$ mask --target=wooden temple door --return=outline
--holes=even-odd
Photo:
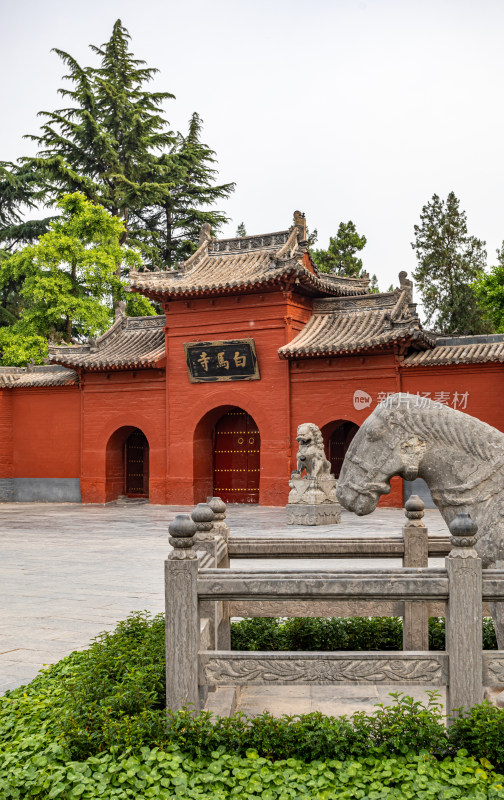
[[[337,479],[340,474],[345,455],[352,440],[360,427],[351,422],[347,421],[338,426],[333,432],[329,439],[327,456],[331,464],[331,472]]]
[[[139,430],[135,430],[130,434],[125,443],[124,462],[125,467],[124,474],[124,494],[129,497],[148,497],[149,493],[149,447],[148,442],[144,434]]]
[[[239,408],[224,415],[217,423],[214,430],[214,464],[213,493],[227,503],[259,503],[260,449],[260,435],[253,418]]]

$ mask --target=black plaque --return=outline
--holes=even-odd
[[[205,382],[251,380],[259,380],[260,376],[258,363],[253,339],[184,343],[184,347],[190,382]]]

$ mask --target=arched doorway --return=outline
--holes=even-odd
[[[135,429],[127,438],[124,445],[124,495],[128,497],[148,497],[149,493],[149,447],[147,439],[141,430]]]
[[[338,478],[340,474],[345,455],[352,440],[360,427],[353,422],[340,420],[324,426],[322,430],[325,446],[326,456],[331,463],[331,470],[333,475]]]
[[[131,426],[124,426],[114,432],[107,443],[106,458],[106,503],[114,500],[123,495],[132,498],[149,498],[149,445],[145,434],[138,428]]]
[[[221,416],[215,425],[213,433],[214,452],[213,469],[213,493],[228,503],[259,503],[260,453],[260,435],[256,424],[252,417],[240,408],[234,408]]]

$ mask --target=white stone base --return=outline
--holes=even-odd
[[[336,524],[340,522],[341,516],[341,505],[337,502],[335,503],[311,504],[286,504],[286,520],[288,525],[296,525],[311,526]]]

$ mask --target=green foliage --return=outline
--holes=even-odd
[[[502,771],[504,771],[504,711],[485,702],[480,705],[474,707],[466,714],[460,716],[452,722],[450,729],[450,741],[453,749],[464,749],[468,752],[486,757]]]
[[[147,86],[157,71],[134,57],[129,48],[130,34],[118,19],[109,40],[100,47],[91,46],[92,52],[100,58],[99,67],[81,66],[68,52],[54,49],[69,70],[65,78],[72,88],[59,89],[68,106],[52,112],[40,112],[45,119],[40,135],[29,136],[39,145],[38,157],[23,160],[43,179],[46,203],[65,192],[82,192],[90,201],[100,203],[113,215],[122,218],[121,245],[128,241],[141,247],[146,262],[151,266],[169,266],[193,253],[201,224],[208,221],[216,230],[227,218],[222,213],[208,208],[219,199],[227,197],[233,190],[234,184],[215,185],[214,152],[201,141],[201,120],[197,114],[192,115],[187,136],[172,131],[162,112],[163,103],[174,97],[170,92],[149,92]]]
[[[423,207],[420,218],[422,224],[414,226],[415,240],[411,246],[416,252],[418,266],[413,275],[419,289],[428,323],[432,323],[437,330],[444,333],[476,334],[492,331],[492,325],[479,302],[473,284],[483,276],[486,262],[485,242],[468,234],[466,213],[460,209],[458,198],[451,191],[444,202],[435,193],[430,202]]]
[[[244,222],[241,222],[237,227],[236,233],[236,237],[243,237],[247,236],[247,233],[246,228]]]
[[[125,296],[123,284],[117,274],[126,266],[138,266],[140,259],[138,252],[128,247],[120,247],[119,239],[124,227],[120,219],[111,216],[102,206],[90,203],[80,192],[64,196],[57,204],[63,213],[49,224],[49,232],[41,236],[38,242],[15,252],[0,264],[0,286],[13,281],[19,283],[24,306],[23,318],[3,330],[0,337],[2,349],[0,353],[4,363],[27,363],[23,359],[33,357],[37,362],[44,351],[43,339],[70,341],[72,336],[87,336],[102,332],[109,326],[111,319],[111,302]]]
[[[44,363],[44,359],[48,357],[48,344],[46,338],[33,333],[29,327],[20,322],[16,322],[10,326],[0,327],[0,366],[24,366],[30,362],[37,365]]]
[[[17,165],[7,162],[0,162],[0,245],[6,253],[11,253],[18,245],[34,240],[47,231],[50,218],[32,221],[23,221],[23,209],[34,209],[38,202],[43,201],[44,193],[41,183],[41,178],[37,171],[26,165]]]
[[[228,219],[222,212],[209,209],[217,200],[228,197],[234,189],[234,184],[215,185],[216,171],[213,166],[216,162],[214,151],[201,141],[202,119],[195,113],[190,117],[188,135],[177,134],[171,150],[153,160],[146,178],[157,192],[153,204],[145,203],[132,209],[132,223],[131,238],[140,246],[148,265],[164,269],[175,267],[179,261],[186,259],[197,249],[200,229],[203,223],[209,223],[214,233]],[[169,188],[163,184],[169,180]]]
[[[313,250],[311,254],[314,261],[321,272],[331,273],[345,276],[358,277],[362,275],[362,260],[355,255],[363,249],[367,241],[366,237],[358,235],[355,225],[351,220],[346,223],[340,222],[336,237],[331,237],[328,249]]]
[[[225,800],[238,797],[244,800],[291,800],[373,798],[421,799],[436,798],[459,798],[482,800],[502,797],[503,776],[494,771],[491,764],[481,763],[460,753],[456,758],[439,761],[427,752],[396,757],[382,758],[367,756],[345,760],[331,759],[309,763],[294,758],[273,762],[250,750],[244,757],[217,750],[207,757],[192,758],[174,748],[166,749],[143,747],[141,752],[105,753],[81,762],[62,762],[39,755],[24,764],[17,765],[0,784],[6,798],[70,799],[135,800],[141,799],[172,800],[176,798],[200,798],[204,800]]]
[[[381,617],[367,618],[357,617],[355,618],[289,618],[285,619],[263,618],[248,618],[231,623],[231,635],[232,649],[239,650],[288,651],[381,650],[402,650],[402,617]],[[445,618],[429,618],[429,647],[433,650],[445,650]],[[492,618],[484,618],[482,625],[483,650],[498,649]]]
[[[491,321],[496,331],[501,333],[504,332],[504,241],[497,251],[497,264],[490,269],[490,273],[481,273],[473,285],[476,296],[480,305],[484,310]]]
[[[157,70],[147,67],[128,50],[130,35],[118,19],[109,40],[100,47],[91,46],[92,51],[101,59],[98,67],[83,67],[68,53],[60,49],[54,49],[69,70],[64,78],[71,86],[58,91],[68,105],[53,112],[43,111],[39,115],[45,118],[40,134],[28,136],[39,145],[38,158],[24,160],[44,175],[47,183],[46,196],[56,198],[63,192],[82,192],[90,201],[101,204],[114,215],[122,217],[121,244],[127,239],[130,207],[151,201],[156,194],[145,179],[146,165],[151,165],[153,151],[172,146],[174,137],[160,113],[160,106],[174,95],[167,92],[149,92],[144,86],[154,78]]]
[[[482,704],[446,729],[436,692],[425,705],[397,692],[391,707],[378,706],[372,714],[357,713],[350,717],[328,717],[320,713],[276,718],[265,712],[252,719],[242,714],[219,718],[185,709],[164,715],[163,615],[132,614],[113,633],[100,635],[87,651],[74,653],[43,672],[26,687],[21,687],[0,698],[0,796],[6,800],[70,798],[163,798],[186,797],[223,799],[236,797],[287,798],[452,798],[503,798],[504,776],[494,773],[491,763],[504,770],[504,711]]]
[[[34,209],[37,203],[43,200],[38,174],[29,167],[0,162],[0,266],[17,249],[23,244],[30,243],[47,231],[50,218],[38,220],[23,220],[23,212],[27,209]],[[22,280],[11,279],[0,282],[0,328],[17,322],[22,313],[23,303],[20,294]],[[22,352],[32,353],[27,358],[34,356],[39,345],[24,347],[23,341],[9,345],[8,349],[12,350],[12,358],[16,358],[14,351],[22,358]],[[0,339],[5,340],[5,332]],[[11,360],[7,363],[19,363]]]

